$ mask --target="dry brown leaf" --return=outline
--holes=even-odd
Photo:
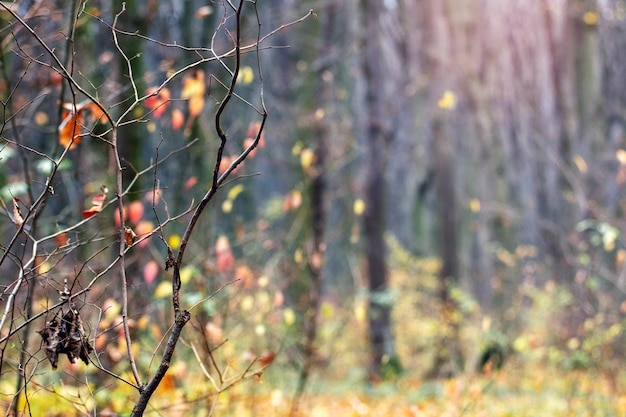
[[[20,199],[14,197],[13,200],[13,213],[15,224],[19,227],[23,226],[24,220],[24,219],[22,215],[21,210],[19,206]]]
[[[125,228],[124,226],[124,237],[125,241],[128,246],[132,246],[135,242],[137,238],[137,234],[130,227],[126,226]]]

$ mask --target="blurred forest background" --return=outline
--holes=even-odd
[[[258,147],[217,195],[189,243],[181,302],[193,313],[166,379],[156,394],[150,415],[469,415],[492,416],[623,415],[626,411],[625,339],[626,295],[626,9],[625,0],[261,0],[257,4],[261,37],[286,24],[261,43],[259,56],[245,53],[239,74],[237,110],[226,115],[231,138],[224,156],[228,162],[259,131],[259,119],[246,100],[263,95],[269,116]],[[121,111],[132,92],[128,68],[140,93],[151,92],[176,71],[198,58],[198,52],[181,46],[227,49],[214,34],[225,16],[218,1],[129,0],[117,20],[119,51],[110,35],[121,1],[4,1],[0,10],[2,135],[0,154],[0,192],[4,208],[0,291],[2,357],[0,407],[8,415],[128,415],[133,389],[95,368],[60,359],[59,370],[51,371],[37,331],[45,325],[42,318],[20,333],[10,330],[57,302],[66,279],[74,289],[89,287],[77,302],[87,335],[102,366],[121,376],[130,374],[124,338],[120,330],[121,299],[116,267],[99,276],[118,254],[104,243],[116,239],[120,214],[100,205],[94,220],[61,235],[56,232],[84,220],[94,195],[115,183],[112,153],[104,141],[86,137],[74,146],[64,142],[62,102],[72,101],[71,90],[34,38],[6,9],[22,17],[71,69],[75,79],[113,113]],[[136,107],[119,129],[128,222],[139,236],[153,230],[159,221],[154,198],[157,189],[169,216],[181,213],[202,197],[210,183],[218,140],[212,125],[227,69],[208,61],[183,74]],[[128,311],[140,372],[149,373],[171,318],[171,274],[163,269],[167,246],[178,249],[188,214],[166,224],[162,242],[156,233],[124,255],[130,290]],[[38,213],[37,236],[51,236],[15,291],[20,263],[34,250],[25,238],[10,244],[15,232],[14,197],[29,207],[51,173],[50,158],[71,147],[54,177],[54,193]],[[256,40],[257,15],[244,15],[244,45]],[[215,387],[216,373],[235,377],[236,385]],[[267,366],[262,373],[246,374],[250,359]],[[172,153],[168,160],[152,170],[155,159]],[[14,293],[15,307],[4,307]],[[105,128],[95,123],[94,137]]]

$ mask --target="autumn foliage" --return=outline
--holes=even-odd
[[[58,128],[59,138],[59,144],[66,148],[73,149],[81,142],[83,137],[88,134],[89,130],[86,124],[90,121],[101,123],[105,122],[105,115],[100,106],[93,102],[84,102],[75,106],[71,103],[64,103],[62,115],[63,119]]]

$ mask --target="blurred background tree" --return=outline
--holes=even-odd
[[[328,380],[381,382],[409,374],[423,379],[458,376],[489,364],[486,353],[547,362],[563,369],[595,369],[603,374],[617,393],[624,389],[617,365],[624,359],[624,316],[626,312],[626,242],[624,235],[626,161],[626,2],[622,0],[454,0],[316,1],[266,0],[258,8],[262,36],[313,11],[315,15],[262,41],[260,59],[263,81],[256,72],[256,55],[243,56],[239,94],[248,97],[263,91],[269,115],[262,146],[239,170],[200,225],[202,232],[190,243],[189,305],[237,278],[198,310],[187,358],[200,357],[208,364],[217,345],[225,362],[270,352],[277,358],[266,373],[273,387],[301,400],[306,391],[322,392]],[[227,51],[228,36],[211,38],[223,17],[218,7],[199,1],[130,1],[120,20],[119,44],[129,57],[130,67],[110,41],[110,25],[118,9],[108,2],[75,2],[73,10],[61,2],[25,2],[11,6],[59,51],[76,52],[76,75],[116,112],[129,94],[129,67],[144,92],[198,57],[178,44]],[[2,59],[3,147],[0,153],[0,185],[6,212],[2,236],[12,236],[12,197],[22,198],[45,184],[42,158],[18,143],[48,154],[58,151],[55,136],[62,117],[57,101],[60,96],[54,70],[31,62],[41,53],[6,11],[2,11]],[[225,87],[218,82],[228,70],[207,65],[201,112],[190,118],[187,97],[197,73],[173,81],[160,107],[143,104],[131,116],[142,122],[124,125],[125,182],[159,155],[175,152],[173,162],[159,166],[159,177],[169,181],[162,191],[171,214],[185,210],[190,198],[200,198],[212,172],[205,159],[217,151],[217,139],[209,123]],[[107,180],[98,175],[113,163],[104,144],[86,140],[70,154],[55,183],[56,192],[38,216],[47,234],[80,220],[85,201]],[[154,339],[167,329],[148,326],[142,317],[162,317],[158,285],[168,277],[160,270],[159,241],[151,242],[127,260],[139,334]],[[233,140],[225,150],[229,158],[254,134],[254,122],[235,111],[225,115]],[[92,340],[101,332],[105,304],[118,297],[113,287],[85,294],[84,303],[96,306],[88,320]],[[129,190],[128,203],[138,201],[149,214],[153,175],[145,175]],[[87,245],[52,266],[68,275],[90,255]],[[56,290],[37,272],[38,294],[18,293],[26,299],[56,298]],[[11,292],[16,262],[2,263],[4,297]],[[244,45],[256,40],[256,15],[244,18]],[[110,340],[95,349],[123,371]],[[74,45],[63,43],[73,15],[78,15]],[[91,268],[96,271],[116,255],[106,252]],[[185,223],[168,224],[170,236],[180,236]],[[23,363],[24,357],[10,356],[6,339],[2,359]],[[235,110],[247,109],[248,103],[237,100]],[[26,346],[39,341],[20,335]],[[36,346],[28,354],[41,359]],[[136,221],[156,221],[148,214]]]

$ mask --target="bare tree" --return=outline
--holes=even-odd
[[[181,274],[198,225],[217,193],[260,145],[268,115],[265,107],[261,59],[263,43],[277,32],[302,19],[279,26],[263,34],[256,2],[221,2],[201,10],[200,18],[215,12],[218,23],[208,46],[182,46],[174,40],[159,40],[129,26],[133,22],[120,23],[128,14],[125,2],[106,19],[106,11],[86,7],[86,2],[73,1],[69,8],[57,8],[53,5],[2,3],[3,16],[11,16],[3,22],[2,59],[2,111],[2,155],[16,171],[2,184],[9,193],[10,201],[3,200],[5,216],[0,267],[4,276],[14,277],[2,282],[0,321],[0,375],[16,374],[16,389],[11,401],[13,414],[30,410],[20,410],[23,398],[29,408],[29,394],[42,371],[41,349],[55,370],[66,358],[73,363],[78,359],[97,366],[103,378],[113,378],[135,388],[138,394],[131,416],[141,416],[168,371],[185,325],[190,321],[192,306],[186,305]],[[147,245],[160,255],[162,272],[171,271],[171,316],[161,352],[156,347],[151,355],[161,357],[153,373],[138,358],[148,350],[133,337],[137,311],[132,292],[140,283],[136,273],[145,270]],[[204,189],[197,199],[189,193],[183,209],[171,213],[168,203],[176,197],[181,180],[163,174],[177,157],[201,146],[207,150],[211,169]],[[124,341],[128,375],[109,369],[96,338],[108,333],[94,334],[107,308],[98,304],[107,296],[119,298],[121,322],[113,324]],[[165,56],[183,52],[194,58],[158,73],[139,70],[137,43],[159,51]],[[160,131],[160,137],[127,147],[124,128],[146,126]],[[235,381],[222,378],[215,385],[217,395],[237,382],[261,371],[270,361],[253,358],[245,371]],[[101,55],[91,58],[88,44],[84,52],[79,31],[92,30],[105,35]],[[243,56],[251,56],[246,71],[256,71],[257,88],[243,92],[240,87]],[[89,75],[98,68],[90,58],[104,66],[117,62],[123,67],[124,83],[104,70],[99,81]],[[31,333],[34,325],[41,327],[42,346],[37,346]],[[80,166],[78,182],[68,175],[66,165]],[[251,123],[244,141],[243,125],[232,124],[244,116]],[[184,224],[179,242],[168,239],[177,226]],[[143,9],[145,19],[153,18],[159,6]],[[139,222],[143,215],[143,205],[149,206],[151,221]],[[181,131],[187,125],[178,142],[166,137]],[[202,138],[189,137],[192,125],[201,126],[195,130]],[[129,154],[139,151],[150,157],[136,158]],[[63,31],[61,16],[68,16],[67,25]],[[180,94],[173,93],[176,85],[183,85]],[[59,196],[73,205],[58,204]]]

